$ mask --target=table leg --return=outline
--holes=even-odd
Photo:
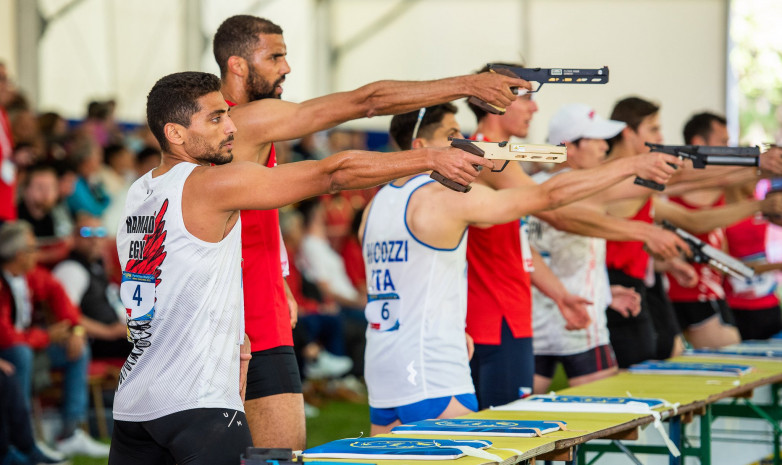
[[[681,416],[677,415],[669,418],[669,436],[672,441],[680,451],[683,450],[682,443],[682,427]],[[683,455],[676,457],[669,455],[669,465],[681,465],[683,462]]]

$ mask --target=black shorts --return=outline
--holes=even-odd
[[[710,300],[703,302],[677,302],[673,304],[675,309],[678,320],[682,328],[687,329],[695,327],[716,315],[724,324],[735,325],[735,320],[732,312],[725,300]]]
[[[108,463],[112,465],[170,465],[239,465],[241,454],[252,445],[252,439],[244,413],[236,410],[213,408],[203,408],[183,411],[168,415],[151,421],[133,422],[115,420]]]
[[[656,359],[663,360],[671,357],[675,340],[681,333],[681,328],[678,322],[675,310],[663,286],[663,276],[656,272],[654,286],[646,289],[646,299],[652,321],[656,334]]]
[[[616,359],[612,348],[610,344],[605,344],[580,353],[568,355],[535,355],[535,374],[548,378],[553,378],[557,363],[562,363],[566,376],[570,379],[594,373],[617,366]]]
[[[302,394],[302,387],[299,369],[293,347],[289,346],[280,346],[261,351],[252,352],[252,357],[249,363],[247,379],[246,400],[250,400],[279,394],[292,393]]]
[[[611,285],[621,285],[635,290],[641,295],[641,311],[635,316],[624,317],[616,311],[609,308],[606,311],[607,327],[609,331],[610,341],[616,356],[617,363],[620,368],[626,368],[633,364],[656,358],[657,349],[657,336],[648,305],[647,296],[647,289],[642,280],[631,277],[620,270],[608,269],[609,280]]]
[[[736,308],[732,308],[737,328],[739,330],[742,340],[765,340],[782,331],[782,312],[779,306],[777,305],[768,308],[751,310],[745,310]]]
[[[492,406],[503,405],[532,393],[534,374],[534,358],[531,337],[519,338],[514,337],[506,321],[502,319],[501,340],[500,345],[475,344],[475,349],[473,357],[470,362],[471,374],[479,403],[479,408],[484,409]]]

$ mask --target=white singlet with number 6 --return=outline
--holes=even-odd
[[[135,345],[122,368],[114,405],[114,419],[126,421],[147,421],[184,410],[200,408],[223,408],[243,411],[239,385],[239,340],[243,333],[243,297],[241,287],[241,224],[239,220],[220,242],[212,243],[198,239],[186,230],[182,215],[182,193],[185,182],[197,165],[180,162],[164,174],[153,178],[150,171],[132,185],[127,196],[123,221],[117,235],[117,247],[123,272],[120,293],[128,318],[128,338]]]
[[[370,406],[377,408],[392,408],[432,398],[473,393],[465,340],[466,296],[466,232],[455,249],[438,249],[425,244],[412,234],[405,219],[410,196],[421,187],[434,181],[424,174],[408,180],[403,186],[388,185],[381,189],[373,200],[366,222],[362,246],[369,294],[365,313],[368,323],[365,362],[365,376],[368,387]]]

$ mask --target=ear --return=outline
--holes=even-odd
[[[248,73],[248,66],[247,62],[244,58],[237,56],[230,56],[228,60],[228,72],[237,75],[241,77],[245,77]]]
[[[416,149],[423,148],[427,146],[422,138],[418,138],[414,139],[411,144],[411,149]]]
[[[185,141],[184,136],[185,127],[176,123],[167,123],[164,127],[164,133],[169,144],[174,145],[183,145]]]

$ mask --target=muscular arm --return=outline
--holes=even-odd
[[[536,213],[535,215],[553,226],[557,229],[584,236],[597,237],[613,241],[640,241],[644,243],[652,254],[666,258],[678,256],[681,250],[688,250],[687,244],[674,233],[645,222],[621,218],[606,214],[603,208],[587,199],[555,210]]]
[[[459,201],[444,203],[457,217],[462,218],[469,223],[482,224],[501,224],[528,214],[534,214],[543,210],[553,209],[577,201],[622,181],[640,171],[652,173],[659,179],[664,181],[673,171],[666,163],[671,157],[653,160],[647,156],[618,159],[595,168],[566,172],[553,177],[541,184],[529,183],[523,178],[519,177],[516,186],[512,188],[502,188],[496,191],[474,188],[479,193],[471,197],[472,192]],[[504,187],[512,185],[508,182],[496,183]]]
[[[679,227],[695,234],[705,233],[717,228],[731,225],[761,210],[763,206],[763,201],[751,200],[738,202],[725,206],[706,209],[690,210],[668,201],[658,198],[654,198],[655,220],[659,221],[666,220]]]
[[[226,212],[237,210],[256,210],[277,208],[309,197],[345,189],[359,189],[373,186],[403,176],[434,169],[461,183],[469,183],[478,173],[472,165],[490,166],[491,162],[464,152],[450,149],[421,149],[385,154],[357,151],[346,151],[319,161],[306,161],[269,168],[253,163],[242,162],[213,167],[198,167],[186,181],[184,197],[201,203],[194,208],[207,211]]]
[[[503,108],[510,104],[515,98],[510,87],[530,88],[529,82],[493,73],[476,74],[430,81],[377,81],[348,92],[340,92],[309,100],[298,104],[275,99],[265,99],[234,107],[230,112],[238,129],[237,140],[256,146],[272,142],[299,138],[311,133],[330,128],[347,121],[364,117],[405,113],[419,108],[447,102],[469,96],[475,96]]]

